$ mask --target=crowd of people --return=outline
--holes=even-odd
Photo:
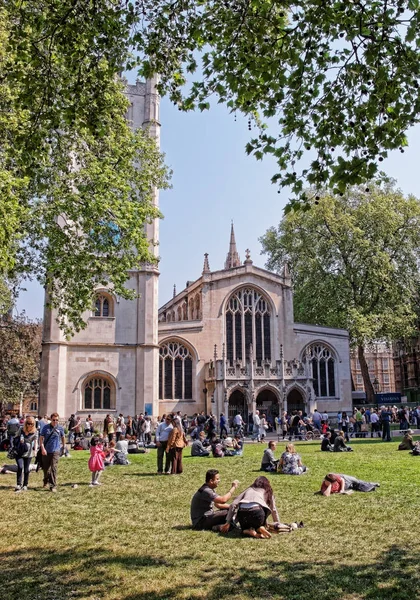
[[[245,424],[240,414],[236,415],[229,421],[221,413],[218,424],[213,414],[196,414],[191,419],[177,411],[154,419],[145,413],[130,417],[106,415],[102,423],[95,423],[89,414],[84,418],[74,415],[60,424],[58,414],[36,418],[30,415],[23,418],[12,414],[1,420],[0,435],[6,439],[10,457],[16,459],[16,493],[27,491],[34,458],[37,470],[42,468],[44,488],[56,493],[58,463],[61,456],[68,454],[68,447],[73,450],[89,450],[88,468],[91,473],[90,487],[101,486],[100,475],[107,466],[129,464],[128,455],[149,452],[151,448],[156,448],[157,474],[177,475],[183,473],[183,450],[191,443],[191,456],[220,458],[243,455]],[[321,430],[321,452],[347,452],[353,450],[348,443],[351,431],[362,435],[365,426],[370,425],[372,438],[376,432],[385,442],[390,440],[390,425],[396,420],[405,434],[398,448],[420,455],[420,442],[414,442],[412,430],[405,425],[417,421],[420,409],[394,411],[391,406],[378,409],[355,409],[350,417],[343,413],[337,415],[338,430],[332,428],[330,416],[315,411],[310,417],[300,411],[284,413],[274,421],[277,432],[287,443],[283,452],[276,458],[277,442],[271,439],[263,453],[260,471],[288,475],[302,475],[309,472],[291,440],[298,437],[303,427]],[[259,477],[229,504],[240,483],[235,480],[229,492],[220,497],[215,491],[220,482],[219,470],[211,469],[206,473],[206,481],[194,495],[191,504],[191,518],[194,529],[213,529],[224,534],[237,527],[244,535],[260,538],[269,538],[275,532],[292,531],[304,524],[298,522],[286,524],[280,522],[273,491],[269,480],[264,476]],[[325,496],[338,493],[349,494],[355,491],[370,492],[379,487],[379,483],[363,481],[349,475],[338,473],[328,473],[323,480],[319,493]],[[263,442],[269,428],[265,414],[256,412],[248,429],[254,442]]]

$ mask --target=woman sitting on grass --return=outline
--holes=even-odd
[[[366,482],[349,475],[330,473],[325,476],[321,486],[320,494],[328,497],[332,494],[340,493],[341,494],[352,494],[354,490],[362,492],[371,492],[381,485],[377,483]]]
[[[344,438],[344,432],[340,431],[338,436],[335,438],[334,443],[333,451],[336,452],[345,452],[354,451],[351,447],[346,445]]]
[[[307,467],[302,464],[301,457],[296,451],[295,446],[291,443],[286,444],[286,450],[281,456],[278,467],[278,470],[284,474],[296,475],[300,475],[307,471]]]
[[[279,521],[279,517],[276,506],[273,491],[269,481],[265,476],[260,476],[255,480],[253,484],[238,496],[231,504],[226,519],[226,523],[219,529],[223,533],[228,533],[232,523],[236,522],[240,525],[243,535],[258,538],[270,538],[271,534],[268,530],[267,519],[271,515],[274,521],[273,528],[280,529],[282,525]],[[289,528],[290,526],[282,526]]]
[[[412,435],[413,433],[412,429],[408,429],[405,433],[403,439],[399,445],[397,450],[413,450],[414,448],[414,444]]]

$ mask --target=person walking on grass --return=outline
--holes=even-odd
[[[51,492],[57,492],[57,468],[61,450],[65,450],[65,440],[63,427],[59,425],[59,414],[54,412],[51,416],[51,423],[44,426],[40,434],[40,445],[42,456],[42,465],[44,476],[43,483],[43,487],[50,487]]]
[[[17,493],[28,490],[28,486],[30,466],[33,456],[36,456],[37,450],[37,431],[34,418],[28,415],[23,426],[16,437],[19,437],[19,444],[17,447],[19,450],[19,455],[15,458],[17,465],[17,484],[15,490]],[[23,474],[23,487],[22,484],[22,472]]]
[[[100,474],[104,469],[104,465],[105,453],[103,449],[103,443],[102,439],[98,436],[94,436],[91,440],[90,445],[90,457],[88,463],[88,467],[92,474],[92,479],[89,487],[98,486],[102,484],[99,481]]]

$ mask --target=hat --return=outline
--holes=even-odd
[[[408,434],[413,435],[414,432],[412,431],[414,430],[408,429],[405,433],[406,436]]]

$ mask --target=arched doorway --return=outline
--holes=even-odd
[[[235,389],[232,393],[229,398],[228,411],[228,416],[229,422],[238,412],[242,417],[245,423],[249,422],[248,421],[248,409],[245,394],[239,389]]]
[[[268,389],[263,389],[258,395],[256,401],[256,408],[260,411],[260,417],[263,412],[266,416],[267,420],[275,430],[275,417],[279,415],[279,404],[278,399],[276,395],[272,390]]]
[[[303,397],[302,393],[298,389],[294,388],[288,393],[287,399],[287,410],[289,414],[293,411],[298,410],[304,411],[305,409]]]

